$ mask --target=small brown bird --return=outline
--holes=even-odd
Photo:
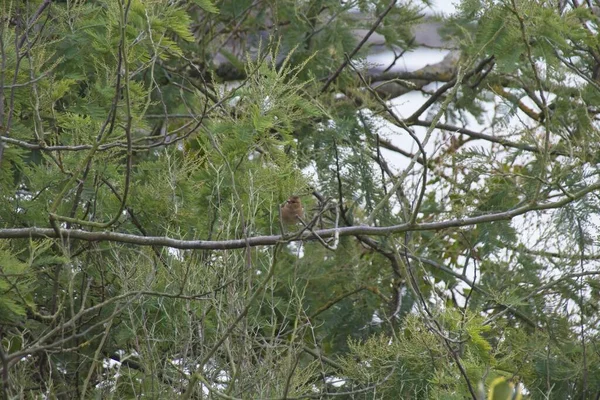
[[[302,204],[300,198],[297,196],[291,196],[286,202],[284,206],[281,209],[281,215],[283,223],[287,225],[294,225],[300,222],[298,218],[303,218],[304,214]]]

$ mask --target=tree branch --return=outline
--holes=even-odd
[[[93,232],[76,229],[65,229],[41,228],[33,227],[31,228],[14,228],[0,229],[0,239],[25,239],[54,238],[75,239],[87,241],[108,241],[145,246],[164,246],[181,249],[223,250],[262,246],[272,246],[284,240],[282,235],[257,236],[246,239],[237,239],[218,241],[173,239],[169,237],[151,236],[145,236],[107,231],[101,232]],[[539,204],[529,204],[510,210],[467,218],[461,218],[444,221],[415,224],[407,223],[383,227],[369,226],[355,226],[324,229],[314,231],[322,238],[332,237],[337,233],[341,236],[372,235],[377,236],[384,236],[396,233],[415,231],[427,231],[474,225],[504,220],[508,220],[532,211],[539,211],[559,208],[574,201],[582,198],[589,193],[600,189],[600,181],[558,201]],[[316,236],[311,232],[306,232],[291,241],[316,240]]]

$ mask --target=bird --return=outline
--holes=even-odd
[[[304,214],[302,204],[299,196],[291,196],[285,203],[281,208],[281,216],[282,222],[286,225],[294,225],[300,222],[299,218],[303,218]]]

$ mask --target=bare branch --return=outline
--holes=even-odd
[[[145,246],[164,246],[182,249],[222,250],[261,246],[271,246],[286,240],[284,236],[279,235],[257,236],[246,239],[240,239],[217,241],[191,240],[181,240],[168,237],[144,236],[106,231],[102,232],[93,232],[76,229],[59,229],[58,232],[51,228],[34,228],[14,228],[0,229],[0,238],[4,239],[49,238],[56,238],[75,239],[87,241],[107,241]],[[330,229],[314,230],[322,238],[334,237],[337,231],[342,236],[370,235],[379,236],[385,236],[390,234],[414,231],[421,231],[440,230],[449,228],[474,225],[512,219],[516,217],[530,212],[555,209],[582,198],[586,195],[600,189],[600,182],[597,182],[563,199],[547,203],[525,205],[510,210],[467,218],[452,219],[446,221],[412,224],[408,223],[383,227],[369,226],[353,226]],[[306,232],[295,240],[300,241],[317,239],[312,233]]]

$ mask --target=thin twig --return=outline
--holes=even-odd
[[[321,90],[321,93],[324,93],[333,81],[335,81],[344,68],[348,65],[349,62],[363,46],[378,27],[386,16],[393,8],[398,0],[392,0],[386,9],[382,13],[367,33],[350,54],[346,58],[342,64],[337,69],[332,76],[329,77],[324,85]]]

